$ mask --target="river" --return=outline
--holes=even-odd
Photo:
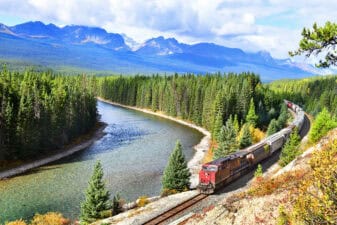
[[[93,170],[93,165],[99,159],[103,166],[107,189],[109,190],[112,196],[118,192],[127,201],[131,201],[142,195],[151,196],[160,194],[161,186],[161,176],[177,139],[181,141],[186,159],[190,160],[193,156],[194,152],[193,146],[201,140],[202,134],[195,130],[172,121],[132,110],[122,108],[98,101],[97,106],[102,121],[108,124],[104,131],[106,135],[87,149],[52,164],[36,169],[29,173],[6,180],[0,182],[0,223],[20,218],[29,219],[36,213],[44,213],[50,211],[56,211],[71,219],[77,219],[80,209],[80,203],[84,198],[84,192]]]

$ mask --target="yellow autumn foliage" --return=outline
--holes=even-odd
[[[17,220],[10,222],[5,223],[5,225],[27,225],[25,221],[21,219],[19,220]]]
[[[294,209],[294,215],[297,220],[296,223],[311,224],[337,224],[337,139],[325,145],[321,151],[316,151],[311,159],[310,164],[312,172],[308,178],[303,181],[299,187],[298,193],[299,192]]]
[[[143,207],[149,203],[148,196],[142,196],[138,198],[137,202],[137,206],[139,207]]]
[[[262,140],[265,136],[265,133],[259,129],[257,128],[252,127],[254,126],[250,126],[250,132],[252,136],[252,140],[253,144],[257,143]]]
[[[66,219],[62,216],[62,214],[54,212],[49,212],[47,213],[42,215],[40,214],[36,214],[33,218],[31,222],[31,225],[66,225],[70,223],[70,221]]]

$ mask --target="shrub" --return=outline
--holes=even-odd
[[[282,205],[280,205],[279,210],[279,215],[277,219],[277,225],[289,225],[290,223],[290,219],[288,215],[285,210],[284,206]]]
[[[178,193],[178,191],[174,189],[163,189],[162,194],[161,192],[161,197],[165,197],[170,195]]]
[[[248,190],[248,194],[251,196],[263,196],[272,194],[274,191],[279,189],[282,190],[286,189],[289,190],[296,188],[298,184],[298,180],[302,180],[305,175],[305,171],[300,170],[298,171],[285,173],[275,178],[271,179],[262,179],[258,180],[258,182],[253,183],[253,186]]]
[[[263,176],[263,172],[261,164],[258,164],[257,168],[254,174],[254,177],[262,177]]]
[[[31,222],[31,225],[65,225],[70,224],[70,221],[62,216],[62,214],[54,212],[49,212],[47,213],[42,215],[40,214],[36,214],[33,218]]]
[[[119,194],[116,194],[113,198],[112,207],[112,211],[113,215],[116,215],[120,213],[121,211],[122,213],[122,208],[124,200],[122,199],[121,198]]]
[[[17,220],[10,222],[5,223],[5,225],[27,225],[25,221],[21,219],[19,220]]]
[[[146,196],[141,196],[137,201],[137,206],[139,207],[143,207],[149,203],[148,197]]]
[[[294,209],[294,215],[298,220],[307,224],[336,224],[337,218],[337,140],[326,145],[321,151],[315,151],[309,165],[312,167],[312,174],[304,181],[302,183],[299,188],[299,192]]]

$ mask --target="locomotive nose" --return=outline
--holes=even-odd
[[[210,181],[210,174],[207,172],[202,171],[200,175],[200,182],[206,184],[208,184]]]

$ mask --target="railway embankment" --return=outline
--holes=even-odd
[[[209,150],[210,146],[211,137],[211,133],[204,128],[201,127],[186,121],[170,116],[164,114],[159,112],[154,112],[150,110],[121,104],[114,102],[98,97],[97,99],[103,102],[117,106],[142,112],[160,117],[177,122],[178,123],[187,126],[196,130],[203,134],[204,136],[201,140],[194,148],[196,151],[193,157],[188,163],[188,167],[190,170],[192,175],[190,180],[192,189],[196,187],[198,184],[198,174],[201,168],[202,162],[206,152]]]
[[[312,169],[310,166],[310,161],[316,152],[326,151],[327,146],[337,142],[337,129],[334,129],[326,136],[321,139],[318,143],[313,146],[308,148],[299,156],[285,167],[281,168],[275,164],[271,169],[264,174],[264,181],[260,183],[255,180],[248,189],[242,192],[231,195],[225,198],[210,210],[201,212],[190,216],[184,220],[184,224],[200,225],[203,224],[217,224],[221,225],[230,224],[277,224],[280,219],[280,213],[292,213],[294,201],[298,192],[298,188],[304,178],[312,173]]]

